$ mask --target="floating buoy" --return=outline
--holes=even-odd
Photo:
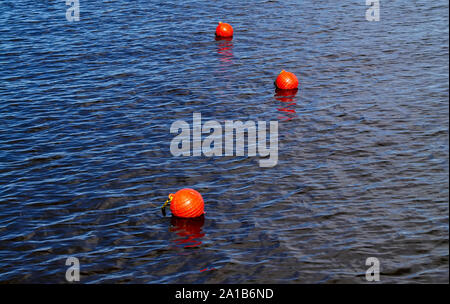
[[[285,89],[289,90],[298,89],[298,83],[299,83],[297,78],[293,73],[282,70],[278,76],[275,82],[275,86],[279,89]]]
[[[227,23],[225,23],[219,22],[219,23],[216,29],[216,33],[215,33],[217,37],[232,37],[233,35],[233,29],[231,25]]]
[[[178,217],[185,218],[192,218],[200,216],[204,213],[204,202],[202,197],[200,193],[193,189],[185,188],[178,191],[174,194],[169,194],[169,198],[166,202],[162,207],[163,214],[165,214],[164,210],[167,204],[170,203],[170,209],[173,215]]]

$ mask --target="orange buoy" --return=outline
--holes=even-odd
[[[225,23],[219,22],[219,23],[216,29],[216,33],[215,33],[217,37],[232,37],[233,35],[233,29],[231,25],[227,23]]]
[[[200,216],[204,213],[204,202],[202,197],[200,193],[193,189],[185,188],[178,191],[174,194],[169,194],[170,204],[170,209],[173,215],[178,217],[187,218],[192,218]]]
[[[282,70],[278,76],[275,82],[275,86],[280,89],[289,89],[287,90],[297,89],[299,83],[297,78],[293,73]]]

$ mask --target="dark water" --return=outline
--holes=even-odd
[[[380,22],[365,21],[365,1],[211,1],[81,1],[80,22],[66,21],[66,1],[0,1],[0,282],[65,282],[66,258],[73,255],[81,261],[81,283],[127,282],[142,283],[365,283],[366,258],[377,257],[381,264],[381,283],[448,282],[449,232],[449,164],[448,1],[381,1]],[[170,125],[179,118],[192,123],[192,112],[200,112],[204,120],[279,120],[279,162],[274,168],[259,168],[258,157],[173,157],[170,152]],[[159,209],[169,193],[188,186],[201,192],[206,202],[207,215],[203,219],[188,221],[162,216]],[[282,68],[297,73],[301,88],[295,96],[275,95],[273,81]],[[236,31],[233,41],[214,40],[214,31],[218,21],[230,22]]]

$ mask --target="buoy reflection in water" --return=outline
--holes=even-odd
[[[287,121],[291,120],[297,116],[297,115],[295,108],[296,104],[297,106],[296,99],[296,95],[298,91],[298,89],[287,90],[277,89],[275,90],[275,94],[274,96],[276,100],[281,102],[282,107],[276,109],[282,113],[282,115],[278,116],[278,119],[282,121]]]
[[[171,226],[169,230],[175,234],[180,237],[172,241],[177,246],[186,248],[193,247],[199,247],[202,243],[201,239],[206,235],[202,230],[204,223],[204,215],[194,218],[181,218],[172,216],[171,221]]]
[[[217,37],[216,35],[215,40],[218,41],[217,48],[218,46],[217,52],[220,56],[220,61],[223,63],[230,63],[232,62],[233,54],[233,46],[232,37]]]

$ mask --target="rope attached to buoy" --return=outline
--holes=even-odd
[[[163,216],[167,216],[166,215],[165,209],[173,199],[173,194],[169,194],[169,197],[166,201],[161,208],[161,209]]]

